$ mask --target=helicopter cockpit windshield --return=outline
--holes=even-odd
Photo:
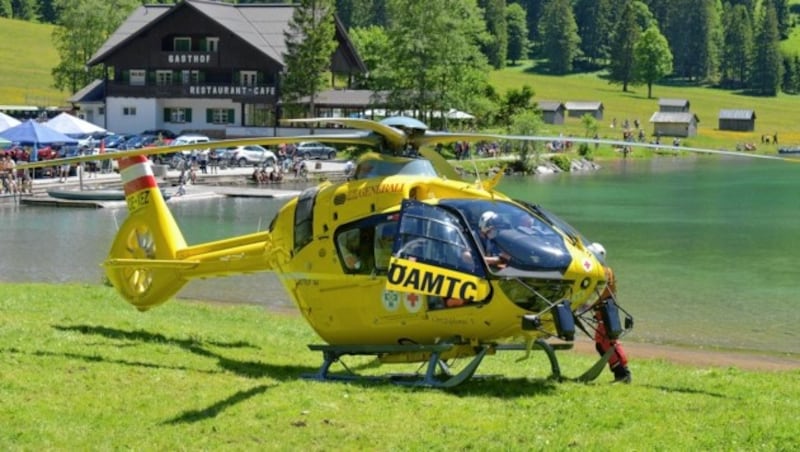
[[[379,157],[367,158],[361,160],[358,164],[354,175],[354,179],[362,179],[400,175],[429,176],[436,177],[437,173],[430,161],[423,159],[395,158]]]
[[[557,232],[552,223],[519,206],[510,203],[471,199],[443,200],[442,205],[456,210],[462,214],[476,240],[480,245],[485,256],[492,254],[502,254],[505,258],[508,267],[523,271],[550,272],[555,271],[561,273],[567,270],[572,258],[565,245],[563,236]]]
[[[488,272],[497,273],[501,269],[487,265],[492,254],[504,256],[504,268],[520,272],[563,274],[570,265],[572,258],[564,242],[564,237],[549,220],[512,203],[473,199],[448,199],[435,206],[411,200],[404,201],[399,229],[399,235],[393,253],[400,258],[410,258],[433,265],[482,277]],[[482,222],[487,216],[491,216],[491,220]]]

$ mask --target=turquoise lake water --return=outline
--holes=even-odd
[[[800,166],[783,162],[730,158],[660,158],[643,161],[606,162],[599,172],[505,178],[500,187],[505,193],[543,205],[580,229],[587,237],[604,245],[617,275],[620,303],[635,316],[637,326],[627,340],[698,347],[800,353],[800,335],[795,328],[800,317],[798,262],[800,255]],[[97,282],[102,278],[99,263],[104,259],[117,226],[126,215],[123,209],[70,209],[0,205],[0,281]],[[171,204],[188,241],[192,243],[265,229],[284,200],[217,198]],[[272,274],[258,274],[191,283],[180,296],[257,303],[291,309],[292,304]]]

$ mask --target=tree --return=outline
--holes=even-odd
[[[506,20],[506,4],[505,0],[479,0],[479,6],[483,8],[487,30],[491,38],[485,45],[483,50],[490,64],[496,69],[500,69],[505,67],[507,57],[508,39],[508,28]]]
[[[723,17],[725,25],[724,41],[720,69],[723,86],[743,87],[747,82],[751,65],[753,45],[753,23],[749,12],[746,6],[740,4],[726,9]]]
[[[719,61],[719,45],[721,45],[721,27],[717,0],[673,0],[670,4],[670,11],[667,22],[664,26],[664,33],[670,43],[674,58],[674,70],[677,76],[693,79],[709,79],[714,78],[718,71]]]
[[[509,133],[514,135],[531,136],[537,135],[541,129],[543,122],[541,113],[535,109],[531,108],[515,113],[510,119]],[[516,170],[526,172],[531,170],[532,165],[529,161],[529,154],[532,147],[535,154],[534,162],[538,165],[539,155],[539,149],[536,142],[522,141],[517,141],[515,144],[519,153],[519,158]]]
[[[609,65],[609,79],[610,83],[617,83],[622,85],[624,93],[628,91],[628,85],[635,81],[633,61],[634,61],[634,46],[640,35],[640,29],[636,20],[635,8],[632,1],[626,0],[622,12],[620,19],[615,25],[615,32],[612,40],[610,64]]]
[[[288,30],[284,32],[286,51],[284,55],[285,69],[281,85],[281,97],[291,104],[296,104],[304,95],[309,97],[308,115],[314,117],[316,113],[316,99],[318,92],[326,86],[326,75],[330,71],[332,55],[336,48],[333,0],[301,0],[295,8],[291,19],[288,24]]]
[[[575,6],[575,16],[579,34],[581,39],[581,50],[584,56],[594,63],[607,60],[609,53],[610,39],[612,28],[612,17],[613,11],[610,0],[578,0]]]
[[[755,39],[754,47],[755,55],[750,85],[755,93],[768,96],[776,96],[782,76],[782,59],[780,53],[778,23],[774,5],[769,1],[765,1],[762,7],[762,18]]]
[[[469,111],[471,104],[483,95],[489,68],[485,57],[480,50],[481,46],[488,38],[483,19],[475,0],[439,0],[432,2],[425,0],[390,0],[387,4],[390,20],[387,32],[391,46],[391,53],[384,57],[392,63],[388,80],[389,102],[393,110],[416,110],[423,119],[429,112],[453,108]]]
[[[535,94],[534,90],[528,85],[523,85],[520,89],[510,88],[502,98],[500,111],[501,121],[507,126],[511,126],[512,121],[514,116],[523,111],[531,109],[533,105],[532,100]]]
[[[644,31],[636,43],[634,49],[634,68],[637,80],[641,81],[647,84],[648,92],[648,98],[652,98],[652,84],[672,72],[672,57],[667,40],[660,32],[657,27],[653,25]]]
[[[58,21],[53,31],[52,38],[60,57],[60,62],[52,71],[55,87],[62,90],[66,89],[73,93],[95,79],[103,77],[102,67],[87,68],[86,64],[96,51],[139,3],[137,0],[55,0],[53,4],[57,13]]]
[[[566,74],[572,70],[574,60],[580,53],[580,38],[571,6],[570,0],[550,0],[545,7],[542,23],[542,44],[543,56],[547,58],[550,71],[555,74]]]
[[[507,58],[511,61],[513,65],[517,64],[518,60],[526,58],[529,46],[527,25],[525,19],[526,14],[523,8],[518,4],[509,4],[506,9],[506,20],[508,28],[508,47]]]
[[[38,18],[38,5],[36,0],[11,0],[11,3],[13,11],[13,18],[21,20],[34,21]]]
[[[393,61],[386,56],[392,54],[391,44],[384,28],[376,26],[371,26],[363,28],[355,28],[351,29],[349,35],[363,62],[369,70],[369,75],[357,76],[357,84],[363,88],[378,91],[390,86]]]
[[[11,18],[13,17],[13,10],[11,0],[0,0],[0,17]]]

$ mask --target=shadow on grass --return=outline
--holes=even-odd
[[[265,385],[260,385],[250,389],[238,392],[229,397],[218,402],[206,408],[199,410],[193,410],[187,411],[181,415],[169,420],[163,422],[163,424],[172,425],[187,423],[193,423],[215,417],[229,407],[233,406],[265,392],[271,386]]]
[[[684,387],[672,387],[660,385],[643,385],[641,386],[669,393],[695,394],[704,395],[717,398],[730,398],[727,395],[715,392],[711,392],[703,390],[699,390],[694,388]]]
[[[159,333],[153,333],[141,330],[129,331],[99,326],[80,325],[68,326],[56,325],[52,327],[60,331],[77,332],[88,335],[96,335],[115,340],[126,340],[157,344],[173,345],[194,354],[209,358],[216,359],[220,368],[247,378],[257,378],[268,377],[283,381],[293,381],[301,374],[315,371],[317,369],[306,366],[296,366],[272,365],[261,362],[236,360],[228,358],[205,348],[205,343],[192,339],[181,339],[171,338]],[[206,345],[224,348],[259,348],[246,342],[231,342],[225,343],[210,341]],[[121,364],[160,368],[165,367],[157,364],[120,361]],[[97,361],[97,356],[87,354],[85,359]],[[115,362],[102,358],[98,359],[104,362]],[[77,354],[76,359],[81,357]],[[186,370],[191,369],[180,368]]]

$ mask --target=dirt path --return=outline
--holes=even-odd
[[[744,353],[710,350],[684,348],[675,346],[659,345],[629,342],[624,342],[624,347],[630,361],[635,362],[636,359],[660,359],[679,364],[684,364],[703,367],[734,367],[744,370],[773,371],[800,370],[800,357],[788,355],[761,355],[750,353]],[[576,341],[575,350],[581,353],[596,354],[593,341]]]

